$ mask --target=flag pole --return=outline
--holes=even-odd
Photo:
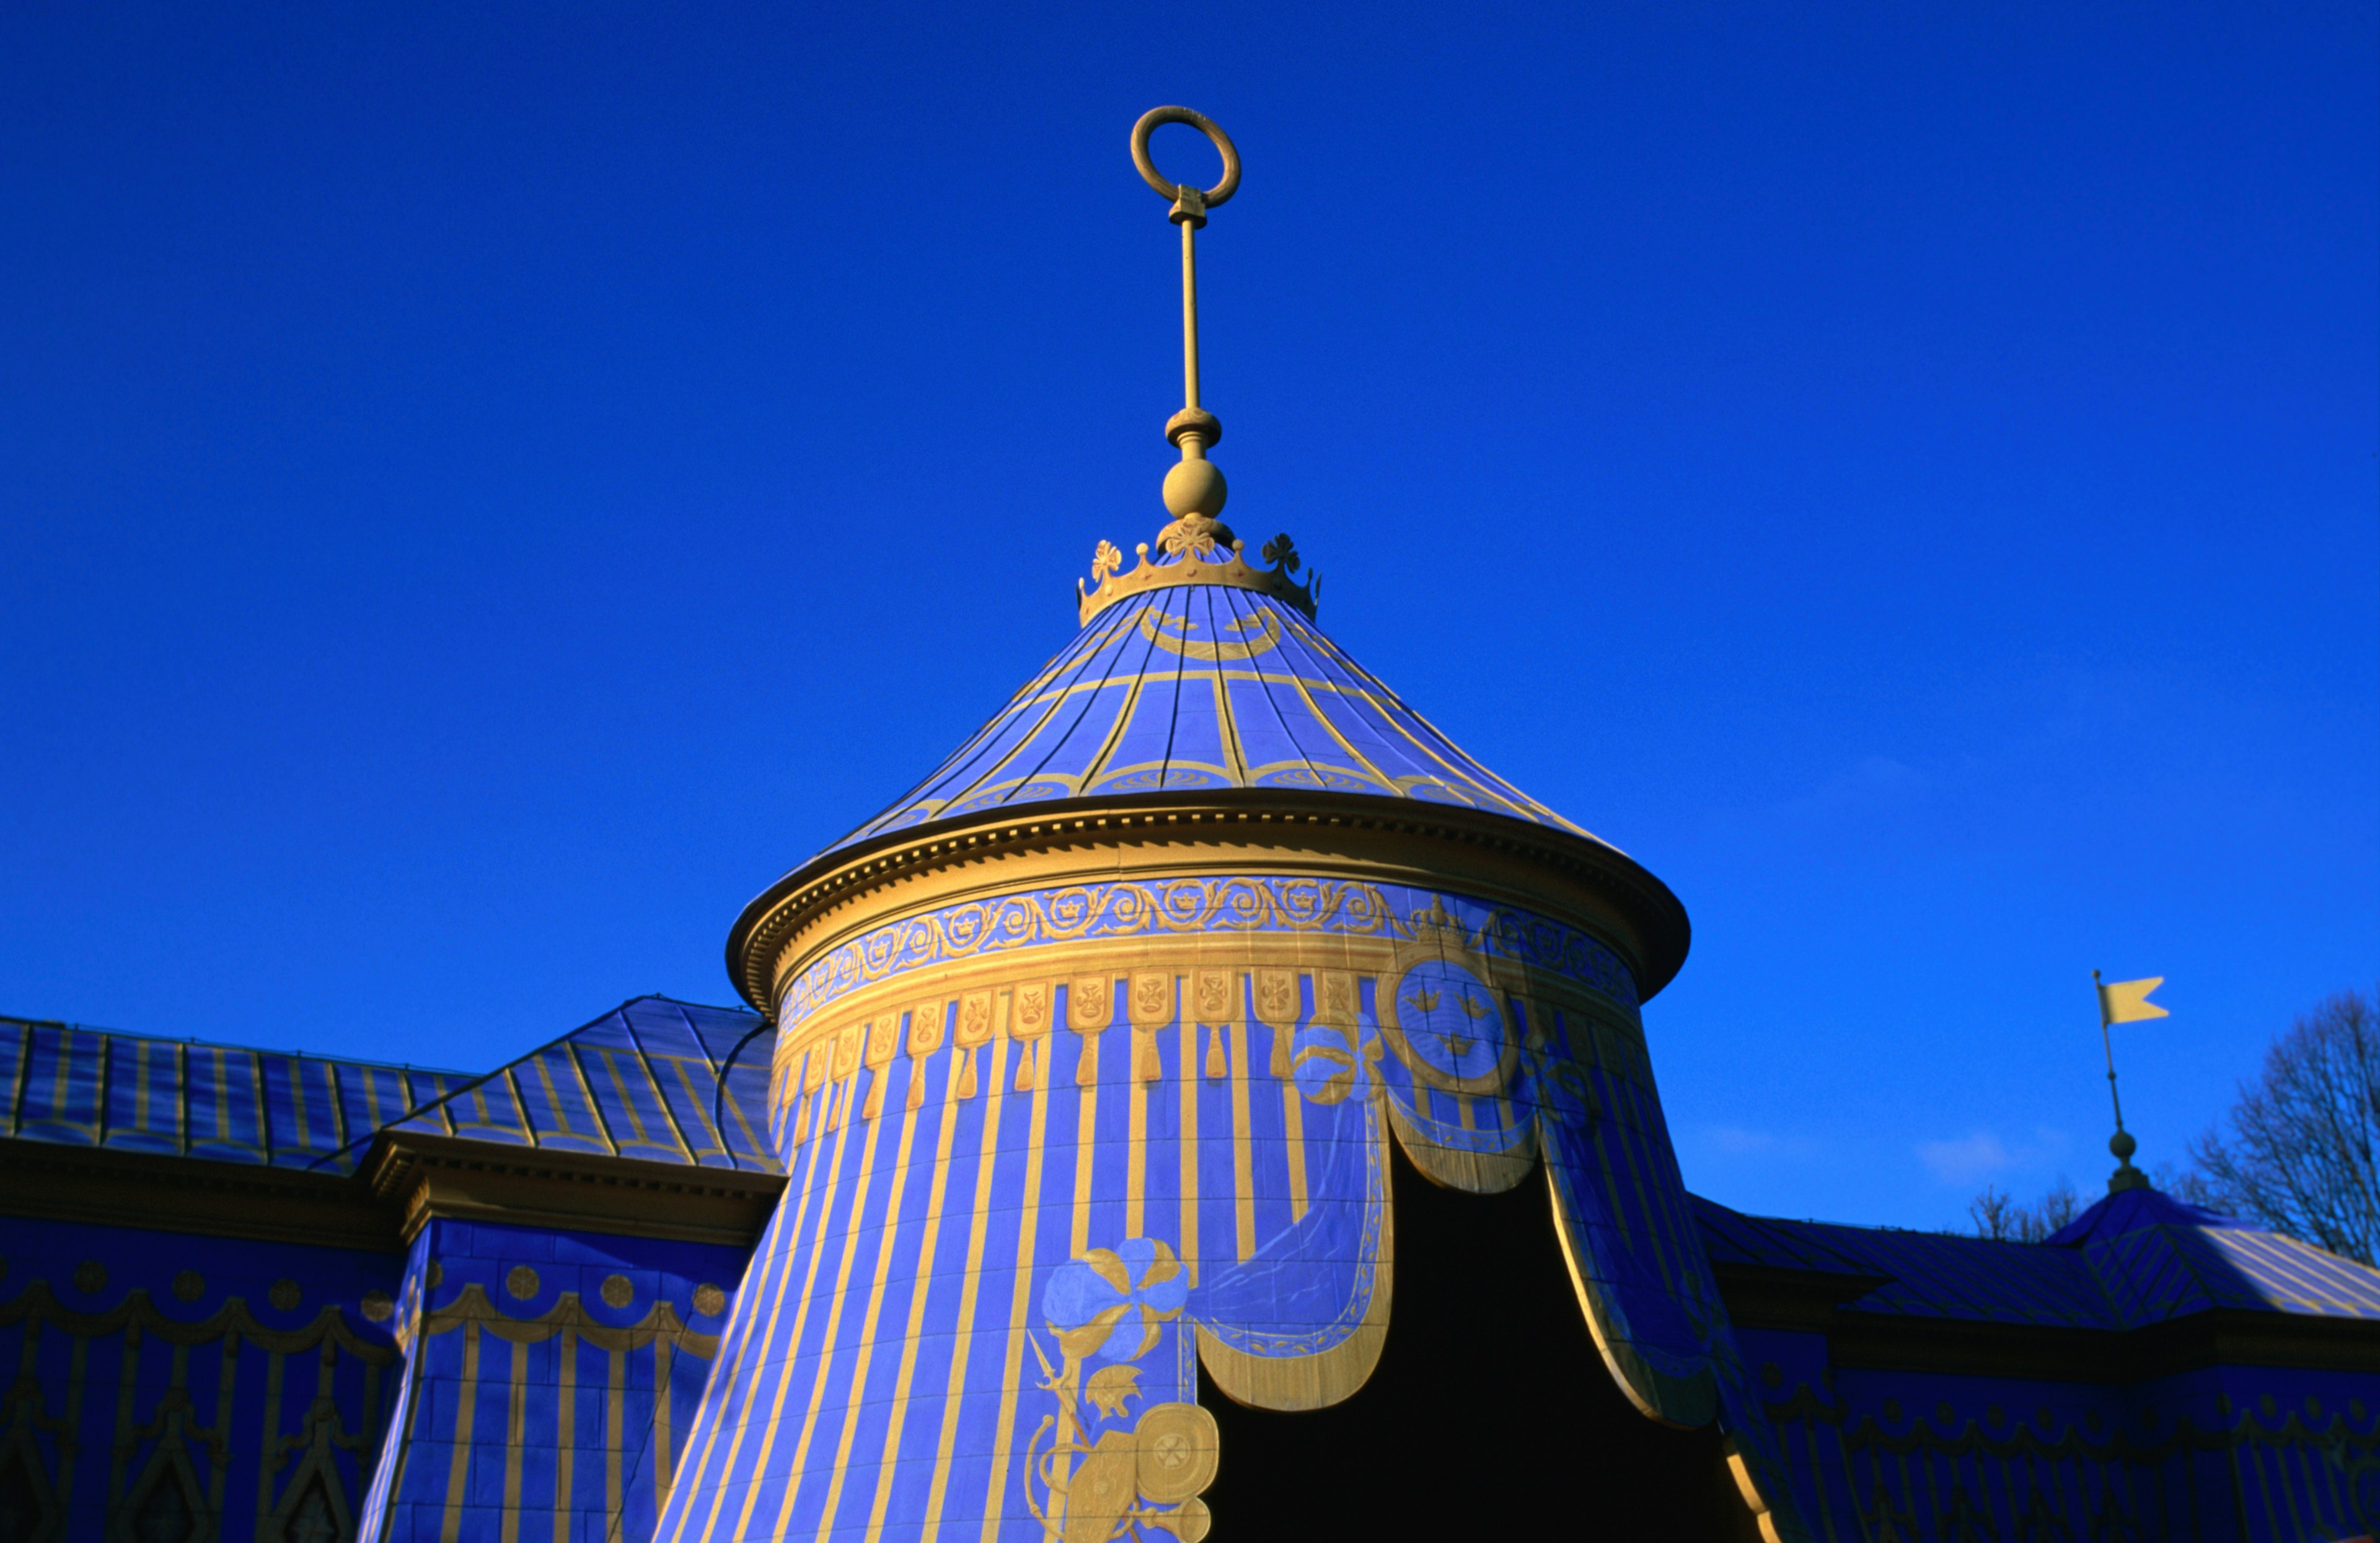
[[[2107,1063],[2110,1095],[2116,1130],[2120,1136],[2124,1130],[2117,1083],[2117,1073],[2113,1061],[2110,1025],[2100,971],[2093,969],[2095,993],[2099,1001],[2103,1043]]]
[[[2093,969],[2095,993],[2099,1004],[2104,1050],[2106,1054],[2110,1097],[2116,1129],[2108,1146],[2119,1165],[2107,1183],[2110,1196],[2129,1189],[2152,1187],[2146,1175],[2131,1164],[2131,1159],[2137,1148],[2136,1140],[2124,1129],[2112,1052],[2111,1016],[2107,992],[2100,971]]]

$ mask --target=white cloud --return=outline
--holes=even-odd
[[[2066,1132],[2046,1125],[2033,1128],[2030,1141],[2011,1146],[1993,1131],[1978,1129],[1964,1137],[1919,1143],[1915,1149],[1918,1157],[1937,1180],[1948,1185],[1965,1186],[2014,1169],[2040,1173],[2065,1155],[2070,1141]]]
[[[1939,1181],[1962,1186],[2017,1165],[2018,1160],[1996,1134],[1980,1130],[1961,1138],[1920,1143],[1916,1154]]]

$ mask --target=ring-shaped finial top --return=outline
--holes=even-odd
[[[1141,116],[1131,131],[1131,150],[1135,164],[1150,187],[1169,200],[1177,200],[1182,186],[1165,178],[1156,168],[1149,153],[1149,138],[1155,128],[1167,123],[1184,123],[1201,131],[1219,150],[1224,169],[1220,181],[1202,194],[1204,206],[1209,209],[1228,200],[1239,187],[1242,167],[1234,146],[1226,133],[1210,119],[1196,111],[1178,105],[1157,106]]]

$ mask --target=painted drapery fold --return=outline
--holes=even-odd
[[[1389,1318],[1394,1257],[1387,1142],[1399,1138],[1426,1175],[1463,1188],[1509,1188],[1547,1159],[1554,1210],[1592,1331],[1631,1398],[1671,1424],[1726,1426],[1755,1498],[1775,1447],[1756,1402],[1733,1397],[1741,1371],[1660,1121],[1628,969],[1594,938],[1557,921],[1452,893],[1287,876],[1107,883],[972,902],[882,926],[788,972],[782,989],[771,1117],[790,1186],[758,1250],[656,1536],[667,1540],[764,1537],[1203,1537],[1210,1522],[1198,1495],[1216,1468],[1212,1422],[1196,1406],[1198,1361],[1231,1396],[1270,1408],[1322,1408],[1357,1391],[1377,1362]],[[1768,1513],[1772,1534],[1797,1534],[1782,1510]]]

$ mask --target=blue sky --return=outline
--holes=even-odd
[[[1955,1219],[1977,1185],[2098,1186],[2108,1122],[2089,973],[2167,975],[2170,1020],[2119,1029],[2127,1109],[2147,1160],[2178,1156],[2292,1014],[2380,969],[2380,14],[2372,6],[1319,7],[12,6],[0,15],[0,1012],[479,1069],[649,990],[728,1002],[721,943],[745,899],[906,787],[1074,633],[1072,586],[1099,539],[1148,540],[1179,386],[1172,232],[1124,154],[1133,118],[1165,101],[1201,107],[1235,135],[1248,174],[1201,242],[1207,389],[1243,530],[1289,530],[1326,577],[1325,628],[1484,761],[1646,862],[1690,908],[1694,953],[1646,1021],[1688,1183],[1747,1209],[1925,1226]],[[1160,159],[1187,178],[1212,165],[1187,129],[1163,131]]]

